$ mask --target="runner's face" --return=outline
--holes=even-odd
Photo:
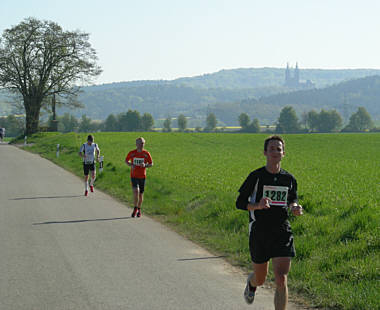
[[[276,163],[281,161],[285,154],[283,147],[282,142],[277,140],[270,140],[267,146],[267,150],[263,152],[265,153],[264,154],[267,158],[268,162],[271,162]]]
[[[139,150],[143,149],[143,147],[145,143],[146,142],[144,142],[141,140],[136,140],[136,143],[137,149],[141,149]]]

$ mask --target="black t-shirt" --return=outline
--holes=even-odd
[[[293,175],[281,168],[278,174],[273,174],[267,171],[266,167],[262,167],[250,173],[249,175],[242,185],[239,190],[240,194],[237,199],[236,206],[239,209],[247,210],[247,204],[250,202],[255,203],[260,201],[263,196],[269,197],[272,201],[270,209],[250,211],[249,214],[249,219],[250,223],[254,222],[255,228],[259,230],[290,230],[290,226],[288,220],[288,205],[293,202],[297,202],[297,182]]]

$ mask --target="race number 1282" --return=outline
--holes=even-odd
[[[270,186],[264,185],[263,192],[263,197],[267,197],[267,198],[271,199],[270,205],[277,206],[287,206],[288,187],[276,186]]]

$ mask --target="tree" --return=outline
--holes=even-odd
[[[260,126],[259,121],[256,117],[251,124],[249,124],[248,128],[248,132],[255,133],[259,133],[260,131]]]
[[[81,120],[79,126],[79,132],[88,132],[92,131],[92,127],[91,120],[92,119],[88,118],[84,113],[81,118]]]
[[[14,115],[9,115],[6,117],[1,117],[0,120],[0,127],[4,127],[6,130],[6,136],[11,137],[15,137],[23,133],[24,127],[24,119],[19,117],[15,117]]]
[[[319,116],[319,114],[314,110],[307,112],[306,121],[306,123],[311,132],[316,131],[318,130]]]
[[[118,131],[118,126],[117,119],[114,114],[110,114],[104,122],[104,131]]]
[[[182,114],[180,114],[177,119],[177,120],[179,131],[185,131],[187,127],[187,121],[186,117]]]
[[[204,130],[207,131],[214,131],[216,127],[217,123],[217,120],[215,114],[211,113],[209,114],[208,115],[206,121],[206,126]]]
[[[26,135],[38,132],[40,110],[44,103],[49,102],[54,94],[62,97],[67,105],[72,104],[80,88],[75,86],[76,82],[89,82],[92,77],[96,77],[101,73],[101,69],[96,63],[97,58],[96,53],[89,43],[89,34],[78,31],[65,31],[57,24],[51,21],[41,21],[34,18],[28,18],[17,25],[4,31],[0,43],[0,85],[22,98],[26,116]]]
[[[239,123],[242,129],[242,131],[246,131],[249,125],[250,121],[250,119],[247,113],[241,113],[239,117]]]
[[[127,122],[127,113],[125,112],[121,113],[120,112],[117,116],[117,123],[118,131],[128,131]]]
[[[140,114],[137,110],[131,111],[133,110],[128,110],[128,112],[124,113],[120,113],[118,116],[118,127],[120,131],[136,131],[140,129],[141,127],[141,119]]]
[[[128,112],[126,114],[126,127],[127,131],[136,131],[140,129],[141,127],[141,119],[140,114],[137,110],[131,111],[133,110],[128,110]]]
[[[151,114],[149,113],[144,113],[142,117],[141,118],[141,127],[143,131],[151,131],[153,127],[154,123],[154,120]]]
[[[300,127],[296,113],[293,107],[289,106],[286,106],[281,110],[276,129],[276,132],[283,133],[294,133],[299,131]]]
[[[340,115],[336,110],[326,111],[322,109],[318,116],[317,130],[320,132],[331,132],[335,130],[338,130],[342,125],[342,119]]]
[[[65,113],[60,119],[60,125],[58,126],[62,126],[62,131],[66,133],[78,130],[79,124],[79,123],[78,119],[74,116],[68,113]]]
[[[167,132],[171,132],[172,131],[171,126],[171,117],[167,117],[164,122],[163,125],[163,131]]]
[[[356,113],[352,114],[350,118],[348,126],[344,129],[347,131],[364,131],[373,128],[373,122],[370,115],[366,110],[364,107],[359,107]]]

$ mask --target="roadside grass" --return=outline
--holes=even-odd
[[[380,134],[310,134],[305,135],[284,135],[286,142],[286,155],[281,166],[297,177],[300,202],[306,211],[304,216],[291,219],[295,239],[297,255],[292,264],[292,269],[289,275],[290,294],[297,292],[308,300],[311,306],[334,309],[380,309],[380,173],[378,156],[380,147]],[[248,214],[235,208],[237,190],[251,171],[264,165],[263,144],[266,134],[152,133],[97,133],[94,138],[104,156],[104,172],[98,175],[96,186],[128,204],[132,199],[129,177],[129,169],[124,163],[125,155],[135,147],[135,138],[142,134],[147,141],[146,148],[152,155],[155,164],[148,171],[143,212],[156,218],[217,254],[226,256],[233,264],[250,269],[250,260],[248,248]],[[32,145],[26,149],[36,152],[82,177],[82,165],[78,156],[79,146],[86,141],[87,134],[49,134],[37,134],[27,139]],[[56,159],[56,146],[59,142],[61,147],[60,156]],[[272,271],[268,279],[273,280]]]

